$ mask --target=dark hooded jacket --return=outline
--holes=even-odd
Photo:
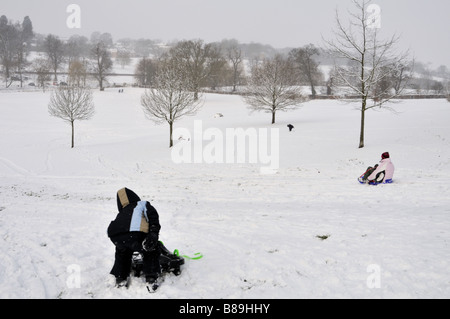
[[[107,233],[110,238],[132,232],[144,233],[153,238],[158,238],[160,229],[159,216],[155,208],[147,201],[141,201],[140,197],[130,189],[124,188],[117,192],[117,204],[119,213],[114,221],[110,223]]]

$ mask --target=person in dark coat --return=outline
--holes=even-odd
[[[110,223],[107,232],[109,237],[116,247],[115,258],[115,263],[110,273],[115,276],[117,286],[122,286],[126,283],[131,271],[132,256],[134,252],[140,252],[143,256],[144,265],[143,270],[147,283],[154,283],[158,278],[161,272],[161,268],[159,263],[160,249],[158,244],[160,227],[158,211],[147,201],[142,201],[138,195],[128,188],[123,188],[117,192],[117,204],[119,212],[115,220]]]

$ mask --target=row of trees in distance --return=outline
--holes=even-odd
[[[0,61],[6,89],[15,81],[20,82],[21,88],[28,74],[36,74],[38,85],[45,89],[46,83],[53,80],[54,83],[58,83],[58,72],[68,72],[70,84],[86,85],[87,76],[91,75],[98,81],[98,85],[103,91],[106,78],[113,65],[110,49],[112,38],[109,34],[101,34],[91,37],[91,42],[87,42],[87,38],[79,36],[73,36],[67,41],[61,40],[58,36],[50,34],[44,37],[35,35],[31,20],[27,15],[22,23],[10,21],[4,15],[0,17]],[[29,56],[32,51],[38,55],[29,60]]]
[[[167,46],[156,46],[154,42],[149,42],[125,40],[116,49],[116,60],[126,65],[131,56],[124,53],[132,47],[143,54],[136,66],[135,77],[141,86],[148,88],[141,101],[146,115],[156,122],[166,121],[170,127],[170,145],[173,146],[172,135],[173,123],[181,116],[193,114],[198,110],[201,91],[206,87],[213,89],[226,86],[243,95],[250,109],[271,113],[273,125],[276,121],[276,112],[299,108],[305,100],[317,97],[317,86],[326,87],[326,94],[360,100],[361,126],[359,148],[364,147],[364,130],[367,110],[385,105],[403,93],[413,83],[413,62],[408,53],[398,53],[397,48],[400,38],[394,35],[386,40],[381,38],[377,28],[373,27],[369,10],[370,0],[354,0],[349,22],[341,19],[337,11],[336,17],[335,36],[331,39],[324,39],[325,46],[322,50],[312,45],[273,53],[265,46],[259,55],[249,53],[249,47],[232,40],[215,43],[205,43],[201,40],[180,41]],[[83,37],[73,37],[66,42],[53,35],[46,36],[39,44],[45,52],[45,56],[34,60],[34,70],[44,84],[51,72],[56,83],[59,69],[65,64],[68,69],[69,86],[85,87],[88,74],[96,78],[100,90],[104,90],[104,83],[113,66],[111,54],[114,43],[110,34],[94,33],[89,41]],[[8,22],[3,15],[0,20],[1,52],[3,71],[7,80],[14,66],[18,75],[25,67],[26,59],[19,60],[21,47],[25,58],[33,34],[31,22],[28,17],[22,24]],[[333,60],[334,64],[327,76],[322,72],[319,61],[324,58]],[[307,84],[311,94],[305,94],[303,88]],[[19,45],[23,38],[28,40]]]

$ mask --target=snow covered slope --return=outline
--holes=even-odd
[[[223,132],[228,128],[280,128],[280,167],[277,174],[261,175],[259,164],[174,164],[168,147],[169,130],[167,125],[156,126],[145,117],[140,105],[141,89],[126,89],[122,95],[113,90],[95,93],[96,115],[91,121],[76,123],[75,149],[70,149],[70,127],[59,119],[50,117],[47,111],[49,93],[1,93],[0,101],[0,298],[450,298],[450,125],[450,105],[446,100],[406,101],[395,105],[398,115],[388,111],[367,113],[366,149],[359,149],[359,114],[352,105],[331,101],[312,101],[293,113],[278,113],[276,125],[270,126],[270,115],[258,113],[250,114],[239,96],[206,95],[203,109],[197,116],[183,119],[175,125],[193,131],[195,120],[202,120],[203,129],[214,127]],[[117,212],[115,194],[121,187],[129,187],[158,209],[162,223],[161,239],[169,249],[178,249],[187,256],[201,251],[205,257],[198,261],[187,261],[180,277],[168,276],[157,294],[149,295],[143,284],[134,279],[130,290],[115,289],[109,273],[114,260],[114,248],[106,235],[106,228]],[[384,151],[389,151],[396,167],[395,184],[372,187],[359,184],[356,179],[370,165],[374,165]],[[287,123],[296,127],[292,133],[287,130]]]

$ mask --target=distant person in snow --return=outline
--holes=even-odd
[[[295,127],[291,124],[287,125],[287,127],[288,127],[290,132],[292,132],[292,131]]]
[[[116,277],[116,284],[118,287],[125,286],[131,270],[132,257],[134,252],[140,252],[143,256],[144,261],[143,272],[145,274],[147,283],[153,284],[158,278],[161,272],[161,267],[159,261],[161,252],[158,244],[160,227],[158,211],[147,201],[142,201],[137,194],[127,188],[123,188],[117,192],[117,202],[119,213],[114,221],[111,222],[108,228],[108,236],[116,247],[115,258],[115,263],[110,273]]]
[[[360,183],[368,183],[374,185],[382,183],[392,183],[394,174],[395,168],[390,158],[390,153],[386,152],[382,154],[380,163],[373,167],[369,167],[364,175],[360,177]]]

